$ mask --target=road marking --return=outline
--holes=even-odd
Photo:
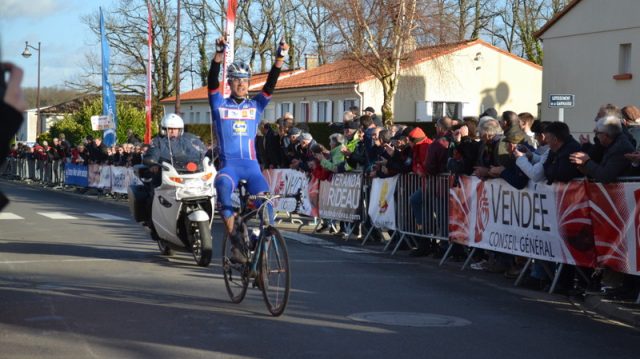
[[[60,212],[37,212],[38,214],[46,217],[52,219],[77,219],[76,217],[68,215],[64,213]]]
[[[381,252],[362,248],[342,246],[339,246],[329,241],[308,235],[303,234],[299,233],[286,231],[281,232],[285,238],[309,245],[317,245],[326,248],[337,250],[343,252],[355,254],[360,254],[364,253],[369,254],[376,254]]]
[[[105,220],[124,221],[128,220],[128,218],[121,217],[105,213],[87,213],[87,215],[101,219]]]
[[[15,214],[6,212],[8,213],[0,213],[0,220],[9,220],[20,219],[24,219],[24,218]]]
[[[14,260],[0,261],[0,264],[22,264],[43,263],[51,263],[74,262],[89,262],[110,261],[114,261],[114,259],[102,258],[86,258],[84,259],[72,259],[50,260]]]

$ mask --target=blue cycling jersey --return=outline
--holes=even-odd
[[[250,99],[246,99],[239,104],[232,98],[224,98],[218,89],[209,91],[209,100],[212,113],[213,126],[215,126],[219,148],[220,158],[224,165],[225,161],[242,159],[253,160],[257,159],[255,151],[255,139],[258,127],[262,117],[263,112],[270,100],[270,96],[265,93],[261,93]]]

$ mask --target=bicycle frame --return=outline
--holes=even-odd
[[[268,205],[273,206],[273,201],[282,198],[296,198],[298,206],[300,202],[301,193],[301,189],[294,195],[272,195],[268,194],[258,195],[251,195],[246,192],[246,187],[242,184],[239,188],[240,194],[239,193],[240,204],[239,219],[240,223],[246,223],[257,214],[259,218],[259,225],[260,235],[256,244],[255,250],[250,253],[251,255],[249,259],[250,267],[250,271],[257,273],[262,259],[261,255],[263,250],[266,250],[265,245],[265,238],[266,238],[264,230],[265,226],[265,217],[269,216],[268,209]],[[262,202],[259,207],[251,210],[247,210],[248,201],[255,201],[260,199]],[[277,246],[276,240],[273,245]]]

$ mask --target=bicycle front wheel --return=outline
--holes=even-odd
[[[229,297],[233,303],[240,303],[244,298],[247,291],[249,280],[247,270],[247,265],[235,263],[232,262],[232,244],[228,234],[225,233],[222,243],[222,265],[225,284]]]
[[[270,313],[274,316],[280,316],[284,311],[288,302],[291,281],[287,247],[285,242],[280,232],[275,227],[269,226],[264,229],[263,249],[261,261],[260,272],[261,287],[266,306]]]

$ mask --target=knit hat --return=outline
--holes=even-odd
[[[419,127],[415,127],[414,129],[409,132],[408,137],[414,141],[415,142],[417,142],[425,138],[427,136],[426,135],[423,130]]]
[[[370,106],[366,108],[365,109],[364,111],[366,112],[370,112],[375,113],[375,111],[373,107]]]
[[[513,126],[506,132],[504,139],[504,141],[513,144],[518,144],[522,142],[525,138],[525,133],[520,129]]]

